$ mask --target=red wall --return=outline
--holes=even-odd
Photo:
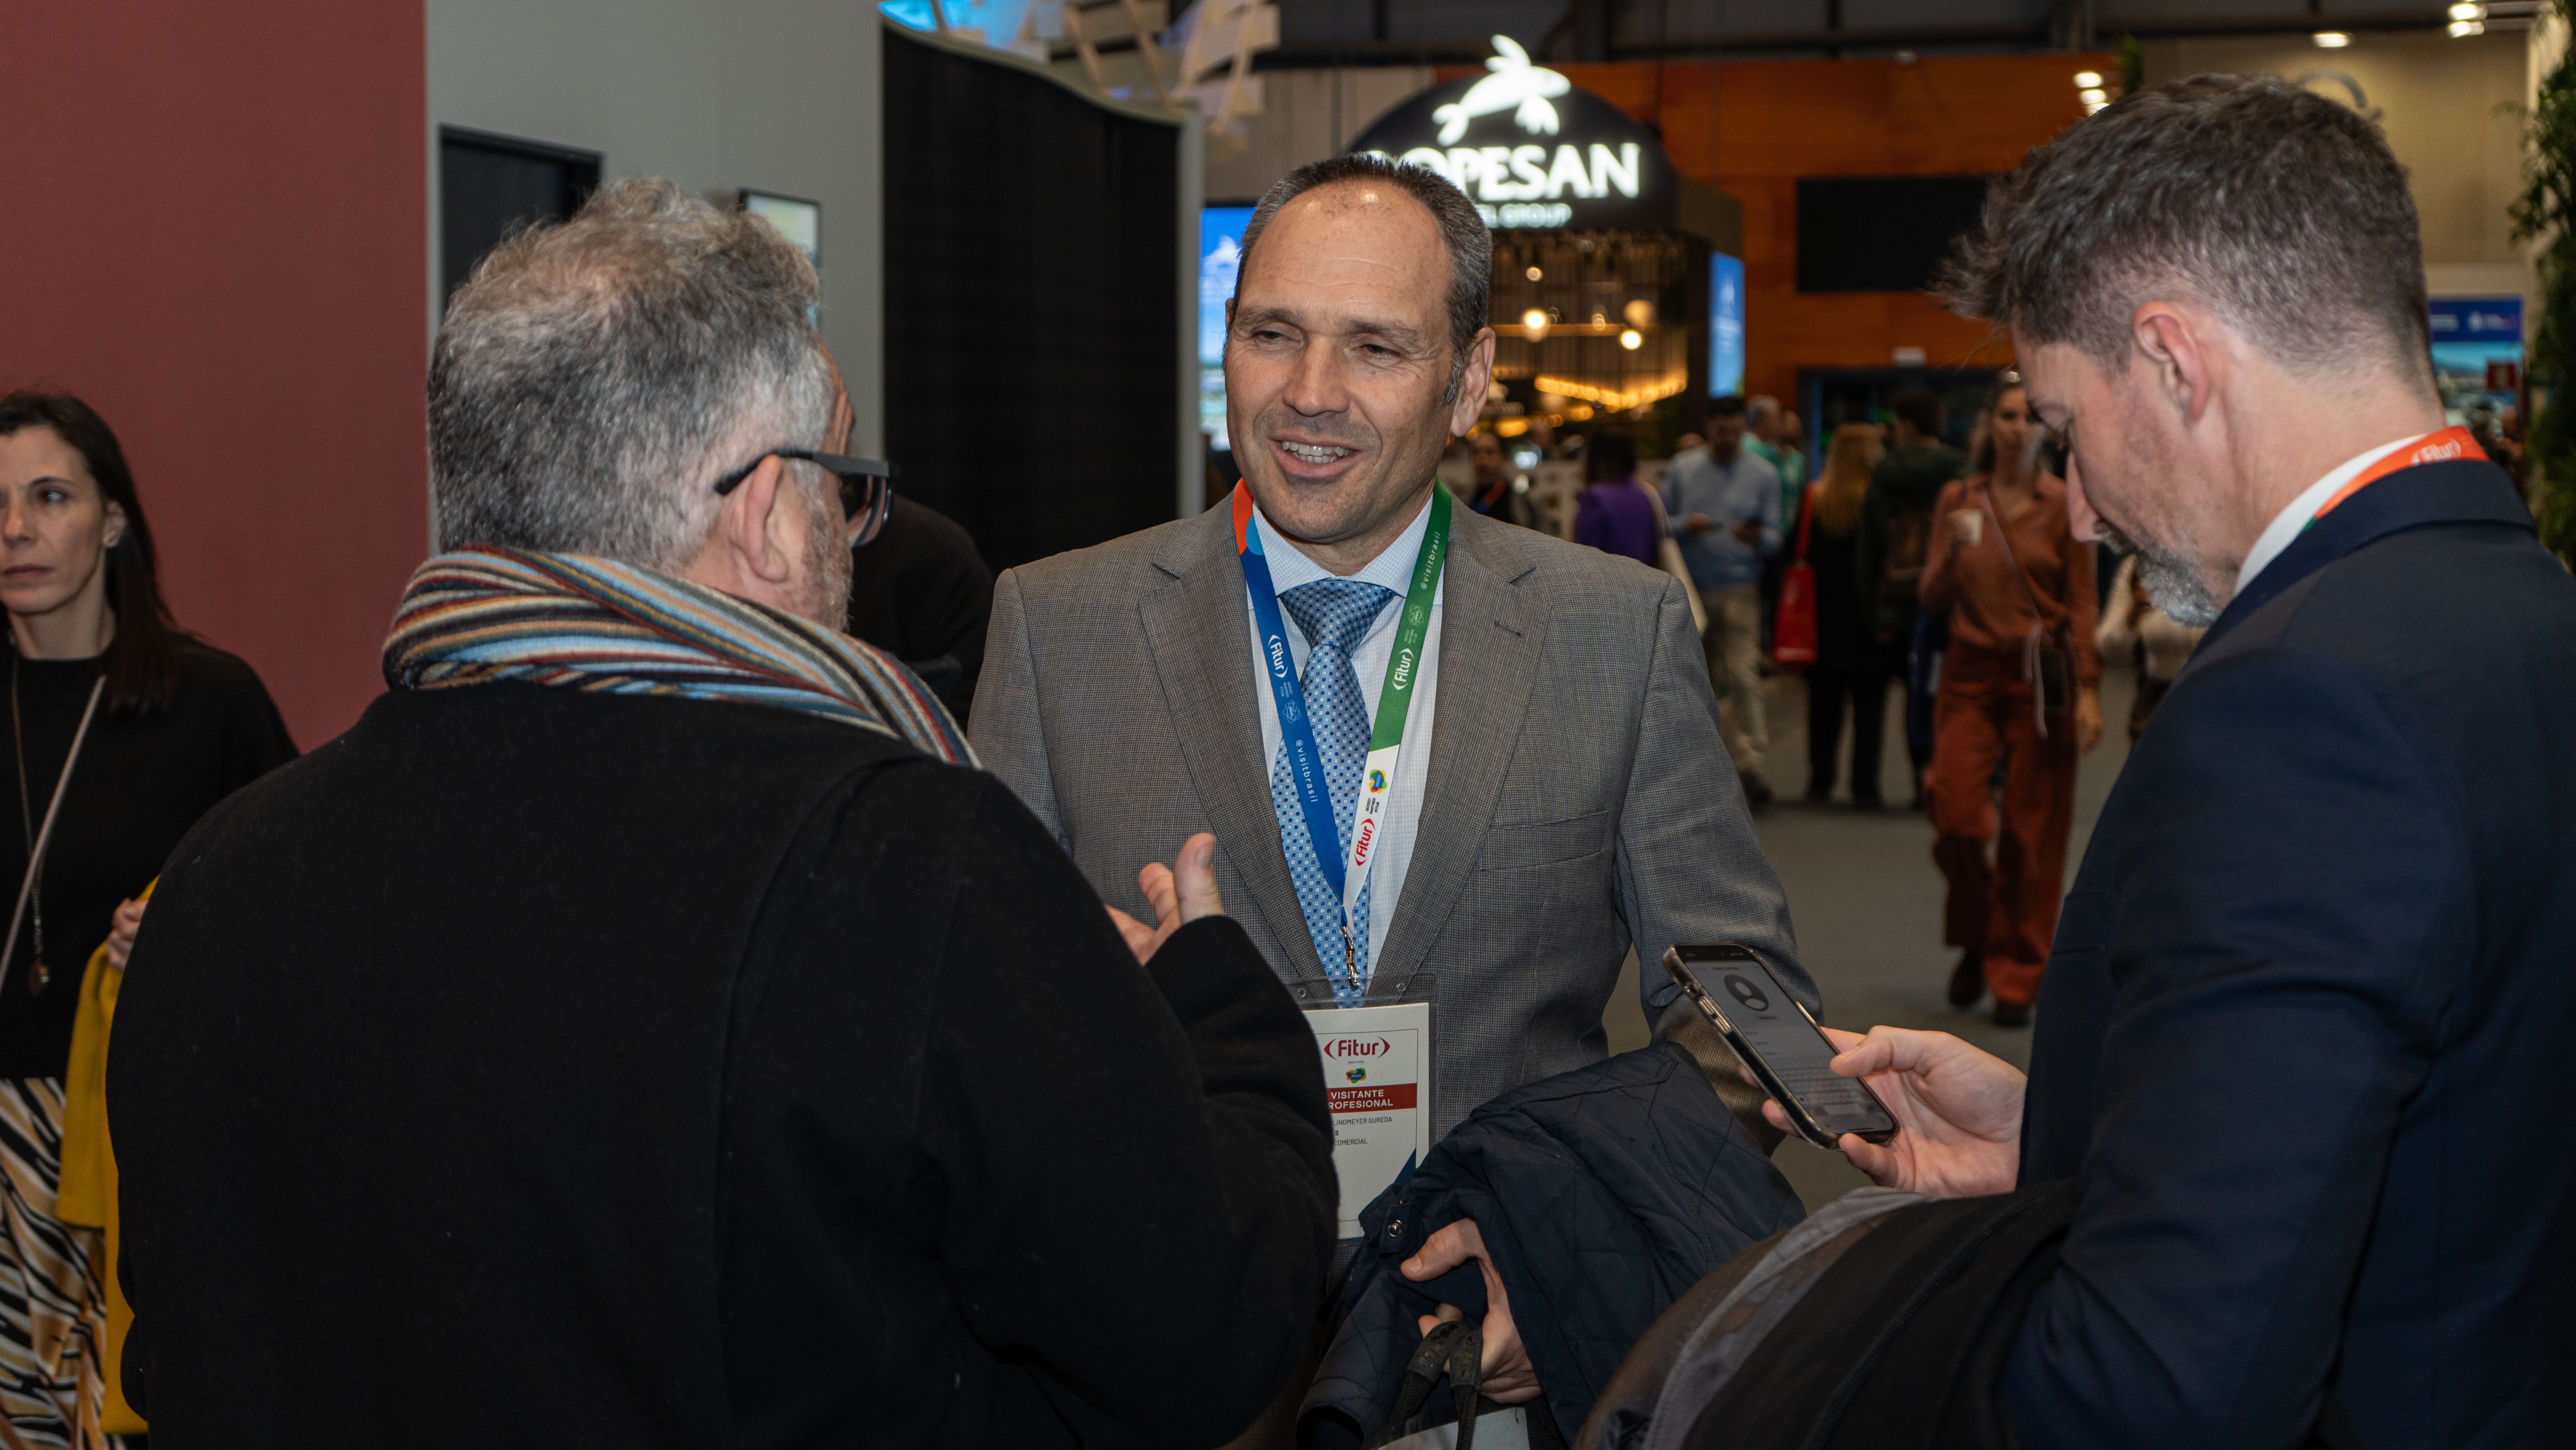
[[[80,393],[119,431],[161,552],[165,588],[180,622],[255,665],[306,749],[343,730],[381,687],[376,653],[404,579],[425,552],[426,156],[424,18],[417,0],[126,0],[13,7],[0,53],[0,90],[10,112],[0,142],[0,389],[34,385]]]

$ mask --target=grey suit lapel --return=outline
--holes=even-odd
[[[1512,530],[1465,509],[1454,510],[1455,540],[1445,572],[1440,666],[1425,800],[1400,901],[1383,957],[1372,969],[1371,1000],[1395,1000],[1409,995],[1402,985],[1426,966],[1430,949],[1474,868],[1483,837],[1491,821],[1532,694],[1546,629],[1545,607],[1517,585],[1535,565],[1510,539]]]
[[[1265,760],[1254,689],[1245,585],[1233,546],[1230,514],[1213,508],[1177,537],[1173,555],[1155,560],[1156,567],[1175,577],[1140,601],[1142,625],[1188,773],[1224,855],[1241,871],[1253,908],[1292,957],[1298,977],[1323,973],[1284,856]]]

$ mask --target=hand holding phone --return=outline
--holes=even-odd
[[[2018,1180],[2020,1127],[2026,1080],[2019,1070],[1949,1034],[1878,1026],[1863,1034],[1823,1028],[1842,1072],[1863,1080],[1901,1126],[1899,1134],[1882,1146],[1851,1137],[1841,1143],[1846,1159],[1879,1186],[1919,1192],[1935,1199],[2009,1192]],[[1766,1118],[1785,1131],[1791,1123],[1777,1101],[1763,1104]]]
[[[1899,1124],[1864,1082],[1834,1073],[1829,1065],[1837,1051],[1810,1016],[1754,952],[1736,943],[1675,945],[1664,954],[1663,965],[1718,1030],[1736,1056],[1783,1111],[1790,1129],[1821,1148],[1837,1148],[1843,1134],[1855,1134],[1870,1144],[1883,1144],[1896,1135]]]

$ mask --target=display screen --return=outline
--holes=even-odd
[[[1226,330],[1226,304],[1234,296],[1243,232],[1255,208],[1247,206],[1203,207],[1199,247],[1199,304],[1198,315],[1201,431],[1209,437],[1212,449],[1229,451],[1222,363]]]
[[[1877,177],[1800,177],[1795,184],[1795,288],[1802,293],[1869,291],[1913,292],[1928,287],[1959,236],[1978,228],[1990,177],[1982,174]]]
[[[1745,351],[1744,265],[1741,259],[1720,253],[1710,254],[1709,397],[1737,396],[1742,392],[1746,360]]]
[[[1833,1073],[1828,1064],[1835,1051],[1766,968],[1754,960],[1686,960],[1684,965],[1741,1036],[1819,1124],[1832,1134],[1886,1132],[1895,1125],[1860,1082]]]
[[[819,203],[745,189],[741,194],[742,209],[767,220],[789,242],[805,253],[809,263],[820,266],[820,208]]]

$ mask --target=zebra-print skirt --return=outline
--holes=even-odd
[[[97,1229],[66,1225],[56,1218],[64,1092],[59,1079],[0,1079],[0,1450],[119,1450],[128,1440],[100,1432],[105,1387],[98,1358],[105,1343],[103,1237]]]

